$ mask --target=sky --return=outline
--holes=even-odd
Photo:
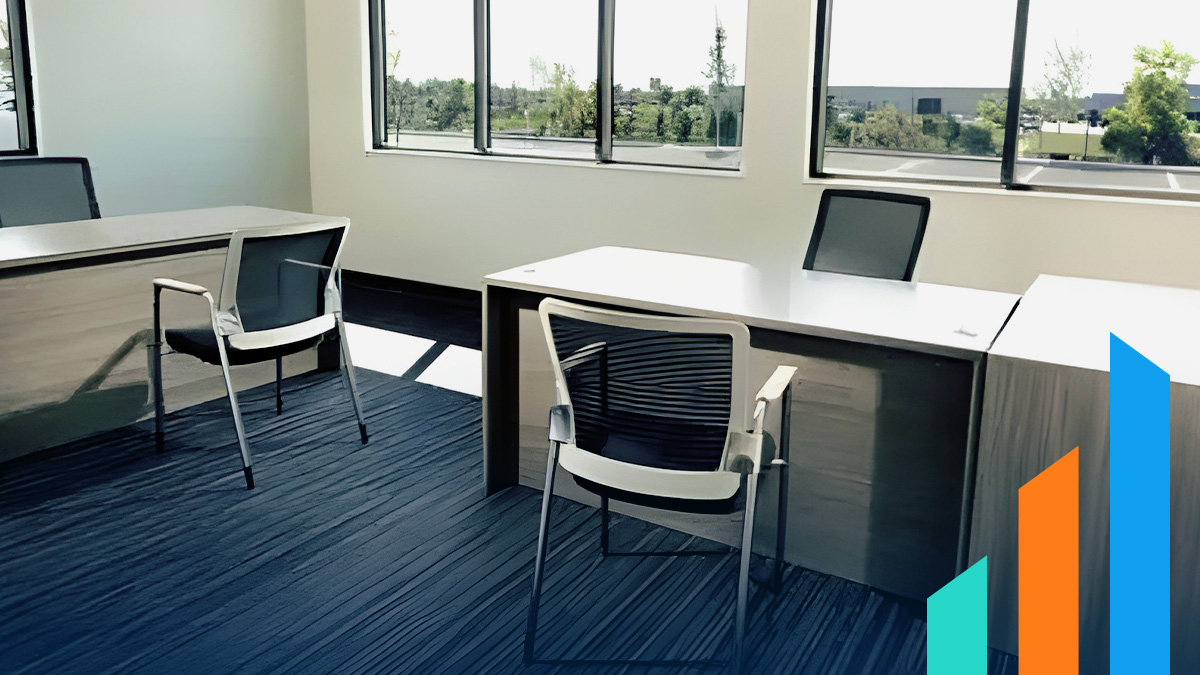
[[[614,81],[628,88],[648,89],[651,77],[661,78],[662,83],[679,89],[691,85],[707,86],[710,80],[702,75],[709,62],[708,49],[714,42],[715,23],[718,15],[727,33],[725,60],[737,66],[733,84],[744,84],[747,0],[636,0],[616,5],[614,60]],[[531,86],[530,58],[539,57],[551,73],[556,62],[573,67],[576,82],[584,86],[596,78],[598,3],[594,0],[491,0],[491,80],[500,86]],[[471,0],[386,0],[385,16],[391,36],[388,49],[401,48],[396,77],[418,81],[430,78],[448,79],[458,77],[473,81],[473,20]]]
[[[830,44],[829,83],[837,86],[954,86],[1008,88],[1016,6],[1015,0],[920,0],[911,3],[892,0],[835,0]],[[1057,42],[1062,49],[1074,45],[1091,56],[1090,83],[1085,93],[1120,93],[1134,70],[1133,51],[1138,44],[1159,48],[1164,40],[1172,42],[1176,49],[1200,58],[1200,3],[1195,0],[1138,0],[1134,2],[1083,3],[1060,0],[1031,0],[1024,78],[1026,90],[1044,80],[1046,56]],[[1189,82],[1200,83],[1200,66],[1194,68]]]

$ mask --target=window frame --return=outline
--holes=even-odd
[[[932,178],[876,173],[851,174],[824,171],[829,48],[834,0],[817,0],[815,14],[813,64],[813,87],[810,112],[811,128],[809,147],[808,179],[841,179],[922,185],[946,185],[1018,192],[1036,192],[1179,201],[1200,201],[1200,192],[1168,192],[1130,187],[1071,186],[1023,183],[1014,179],[1018,162],[1020,110],[1023,85],[1030,0],[1016,0],[1015,21],[1003,145],[1000,158],[1000,178],[998,182],[963,179]],[[1130,168],[1140,165],[1124,164]],[[1165,173],[1171,167],[1162,167]],[[965,156],[962,161],[972,161]]]
[[[615,7],[616,0],[596,0],[598,12],[597,59],[597,87],[596,132],[594,141],[595,155],[593,160],[566,155],[550,156],[509,151],[495,152],[492,146],[491,113],[490,30],[490,0],[474,0],[474,105],[474,145],[472,149],[438,149],[408,148],[386,144],[386,75],[383,68],[386,33],[385,0],[367,0],[369,49],[368,58],[370,88],[371,150],[385,151],[531,159],[540,161],[647,167],[740,174],[742,167],[740,159],[737,167],[701,166],[660,162],[642,162],[613,159]]]
[[[0,157],[9,156],[36,156],[38,152],[34,106],[33,85],[25,0],[6,0],[8,14],[9,38],[12,55],[13,78],[17,124],[18,148],[12,150],[0,149]]]

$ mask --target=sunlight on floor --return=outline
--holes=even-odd
[[[356,367],[368,369],[395,376],[402,376],[436,343],[432,340],[356,324],[346,323],[347,338],[351,351],[351,357]]]
[[[480,351],[451,344],[415,381],[478,396],[482,395],[482,357]]]
[[[459,346],[451,345],[420,373],[408,372],[437,344],[433,340],[356,324],[346,323],[347,337],[355,366],[399,377],[408,373],[419,382],[481,397],[482,389],[482,359],[480,351]]]

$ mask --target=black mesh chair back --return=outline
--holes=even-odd
[[[804,263],[804,269],[904,281],[911,281],[923,239],[931,201],[926,197],[870,191],[828,189],[823,192],[816,222]]]
[[[730,422],[733,347],[731,336],[644,330],[589,322],[552,314],[549,322],[575,416],[576,446],[620,461],[665,469],[712,471],[720,466]]]
[[[323,293],[345,230],[338,228],[297,234],[265,237],[248,237],[243,240],[237,279],[235,303],[244,331],[259,331],[299,323],[324,313]]]
[[[100,218],[88,161],[84,158],[12,158],[0,160],[0,227],[9,227]]]

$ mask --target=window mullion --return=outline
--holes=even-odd
[[[597,95],[597,159],[602,162],[612,162],[613,106],[613,70],[614,48],[615,0],[599,0]]]
[[[475,93],[474,146],[478,152],[487,153],[490,148],[491,135],[490,128],[490,9],[489,0],[475,0],[474,32],[475,42]]]
[[[1005,122],[1005,130],[1001,169],[1001,183],[1006,187],[1011,188],[1015,187],[1015,167],[1019,136],[1023,78],[1029,10],[1029,0],[1017,0],[1017,6],[1010,79]]]
[[[811,126],[810,157],[810,176],[823,176],[823,164],[825,145],[827,102],[827,90],[830,26],[831,20],[832,0],[818,0],[817,12],[814,74],[812,115],[814,119]]]
[[[383,62],[383,54],[386,49],[386,37],[383,0],[372,0],[368,3],[369,27],[371,36],[370,55],[371,100],[373,148],[384,148],[387,143],[386,116],[385,111],[387,95],[387,76],[384,71]]]

